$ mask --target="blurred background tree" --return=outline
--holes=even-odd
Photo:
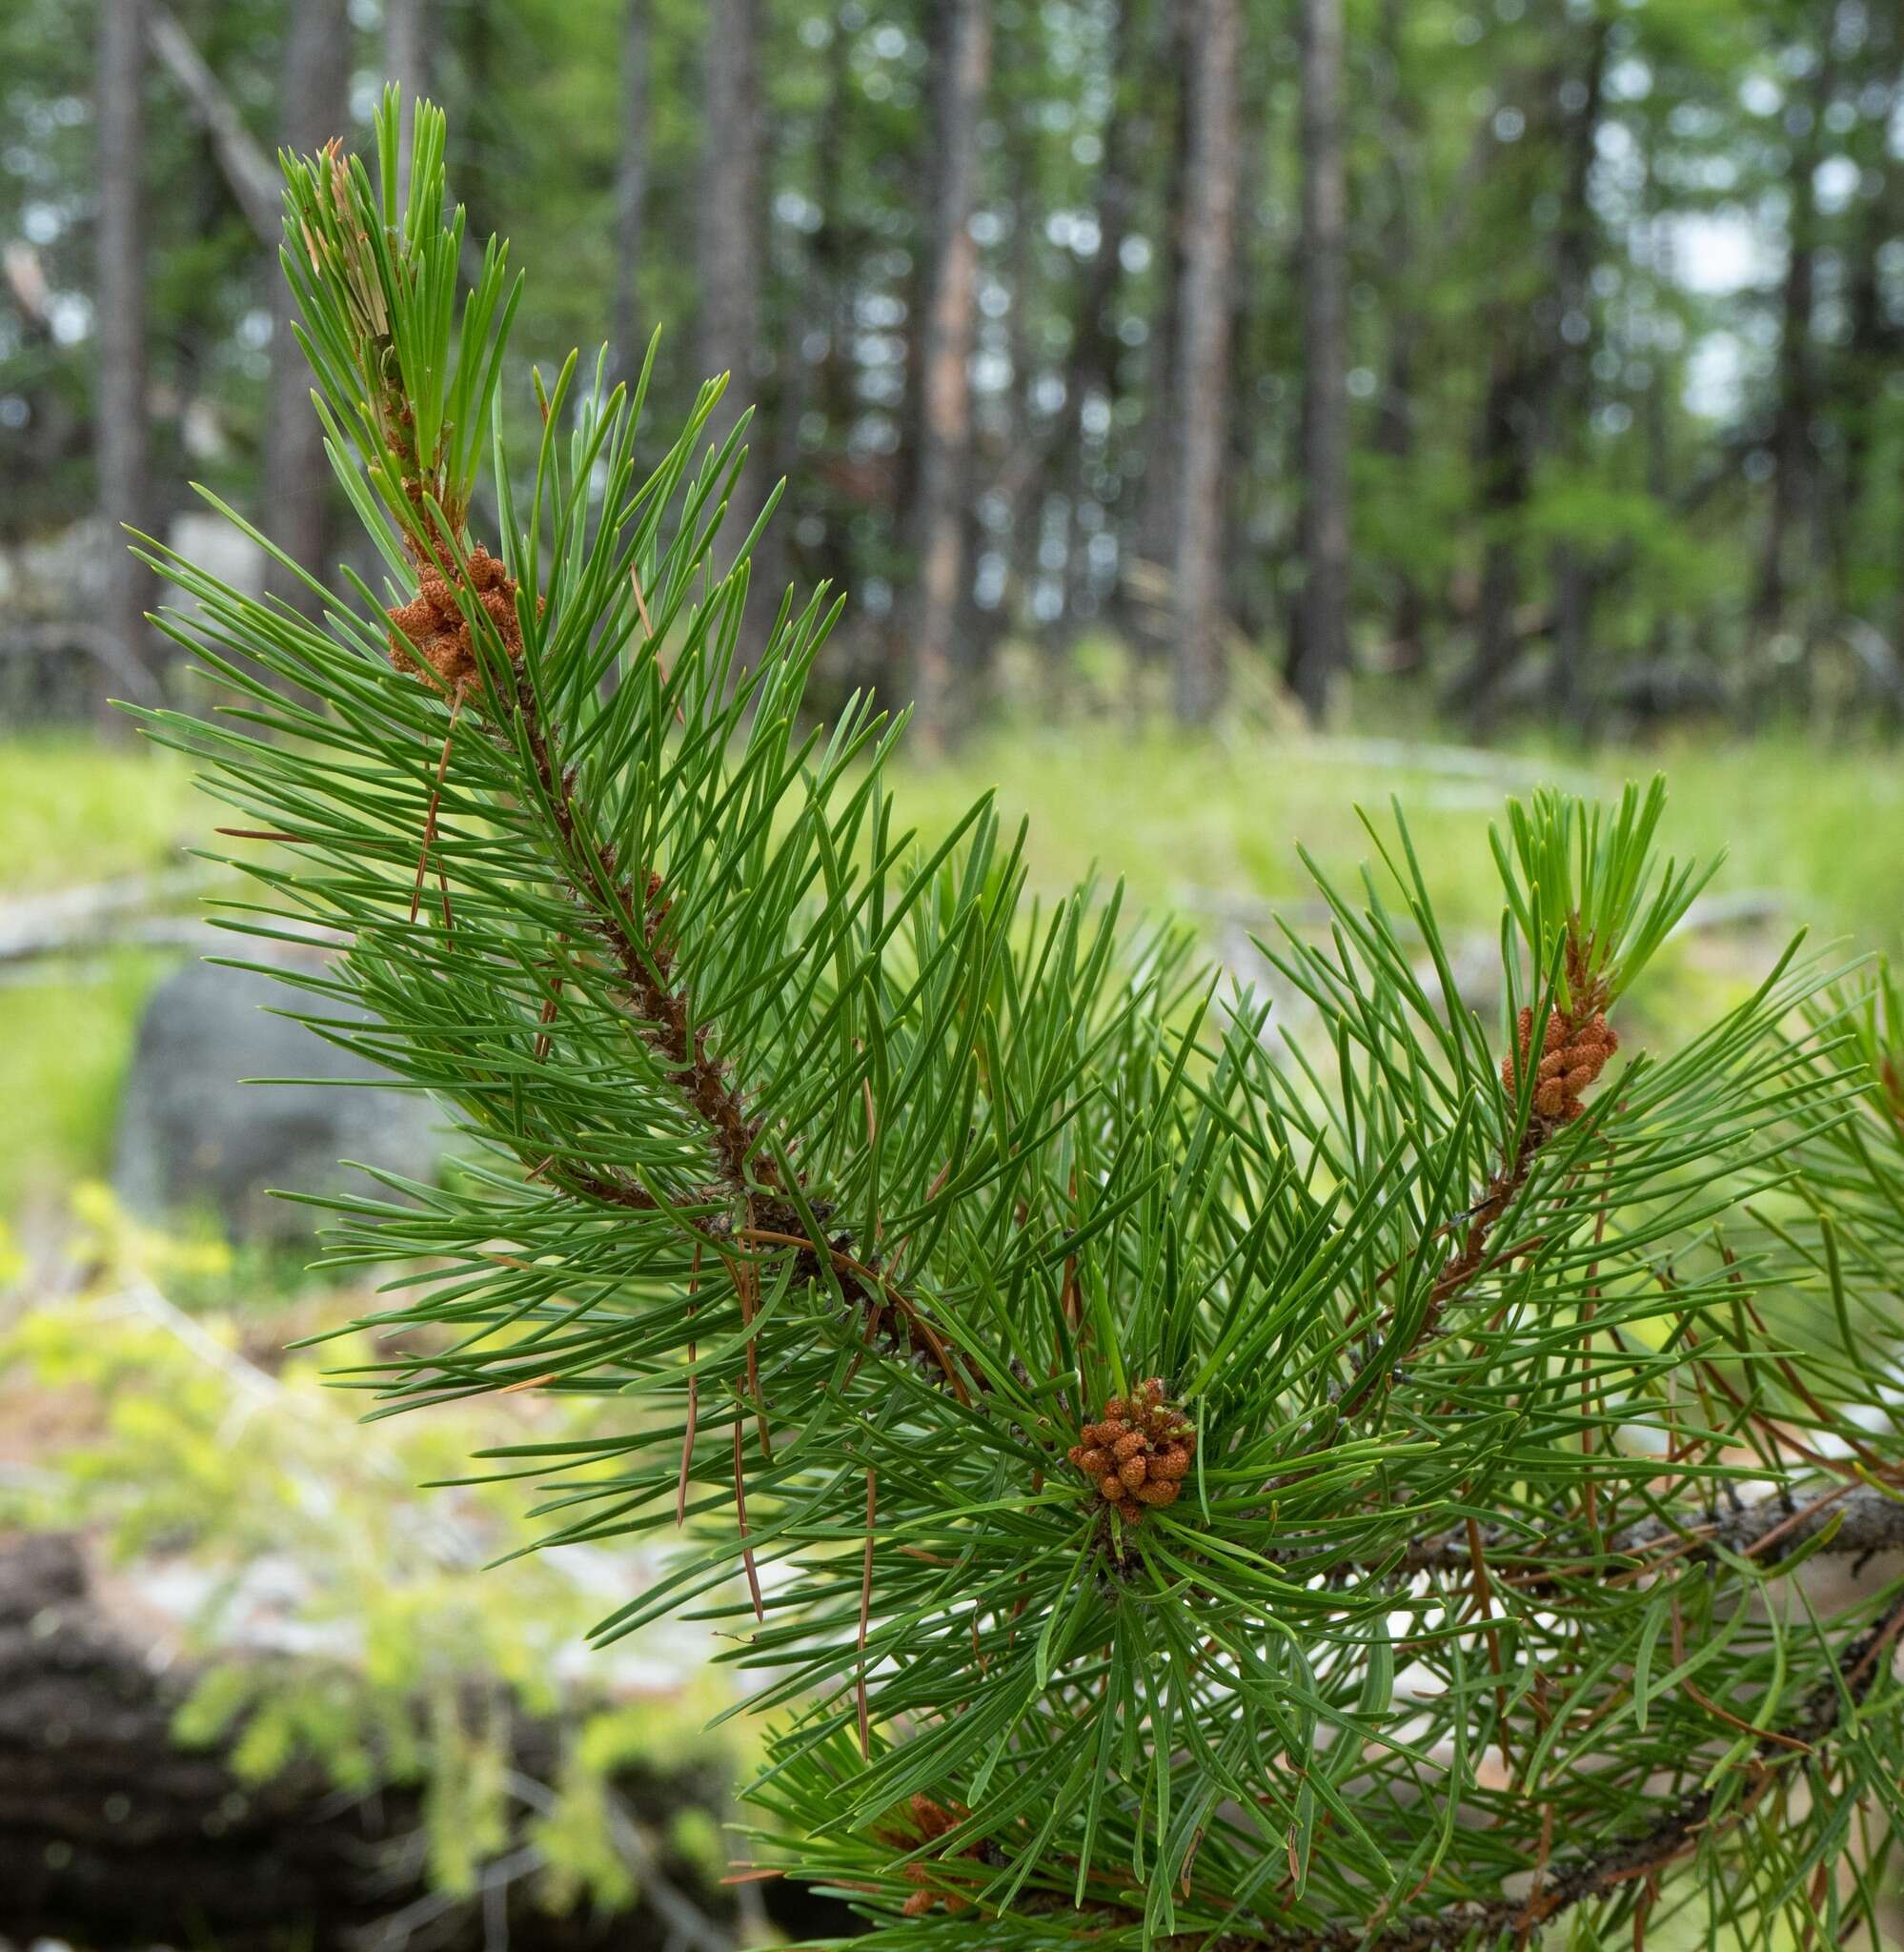
[[[1482,734],[1531,716],[1593,736],[1676,715],[1895,720],[1903,710],[1904,146],[1897,132],[1904,23],[1869,0],[14,0],[0,27],[9,138],[0,152],[0,545],[41,552],[88,516],[177,518],[192,476],[212,481],[296,554],[321,542],[334,510],[275,293],[273,149],[361,129],[384,75],[446,101],[473,234],[510,234],[533,278],[517,345],[546,365],[612,318],[624,363],[662,326],[658,424],[679,415],[705,372],[728,368],[758,407],[748,496],[790,482],[760,573],[852,590],[850,651],[835,676],[922,697],[930,736],[954,738],[995,699],[1003,645],[1026,646],[1041,702],[1065,698],[1081,643],[1115,636],[1188,719],[1208,717],[1233,680],[1273,678],[1311,719],[1448,713]],[[7,649],[84,654],[114,672],[159,658],[135,620],[150,596],[85,529],[70,533],[71,603],[14,609]]]

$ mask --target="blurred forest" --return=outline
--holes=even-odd
[[[91,697],[166,681],[142,616],[157,594],[104,524],[167,531],[209,483],[301,560],[332,563],[348,545],[279,297],[274,147],[358,139],[384,77],[450,107],[453,183],[476,235],[500,231],[532,275],[515,346],[546,368],[609,334],[614,366],[631,375],[661,329],[650,411],[659,442],[706,372],[733,371],[732,402],[758,400],[746,516],[783,475],[787,495],[760,557],[765,585],[837,580],[854,598],[834,680],[918,697],[927,741],[951,738],[1000,700],[1061,710],[1117,644],[1115,694],[1205,721],[1242,696],[1333,722],[1443,719],[1484,736],[1528,721],[1603,736],[1669,717],[1893,725],[1904,708],[1904,12],[1891,0],[10,0],[0,14],[0,681],[15,708],[87,710]]]

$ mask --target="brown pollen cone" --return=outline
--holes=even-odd
[[[1097,1495],[1130,1523],[1140,1522],[1145,1510],[1175,1503],[1191,1464],[1198,1434],[1179,1409],[1165,1402],[1164,1381],[1153,1377],[1140,1384],[1129,1398],[1110,1398],[1101,1420],[1084,1426],[1079,1442],[1067,1451],[1068,1460],[1089,1479]]]
[[[387,613],[393,628],[390,642],[392,660],[398,669],[419,674],[428,673],[442,690],[456,695],[476,679],[478,668],[470,625],[457,602],[456,591],[433,564],[420,569],[418,593],[411,602]],[[477,544],[468,556],[468,586],[496,627],[512,661],[519,659],[523,648],[516,603],[517,585],[500,561]]]
[[[933,1881],[933,1871],[923,1862],[906,1865],[901,1875],[917,1887],[902,1906],[902,1917],[915,1918],[924,1916],[938,1903],[943,1903],[948,1913],[955,1914],[969,1908],[970,1901],[954,1889]],[[971,1814],[962,1805],[942,1806],[922,1793],[913,1793],[909,1802],[910,1815],[922,1840],[928,1843],[952,1830]],[[982,1861],[985,1854],[983,1843],[974,1842],[958,1853],[958,1857]],[[910,1849],[912,1840],[899,1834],[878,1833],[883,1841]]]
[[[1538,1060],[1532,1054],[1532,1008],[1522,1006],[1517,1027],[1518,1056],[1503,1060],[1501,1070],[1505,1089],[1513,1094],[1530,1063],[1535,1067],[1533,1108],[1539,1118],[1555,1127],[1576,1120],[1585,1109],[1581,1094],[1595,1082],[1619,1045],[1602,1010],[1576,1019],[1557,1009],[1550,1012],[1544,1028]]]

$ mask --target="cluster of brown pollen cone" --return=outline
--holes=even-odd
[[[897,1826],[875,1829],[873,1837],[889,1847],[908,1852],[945,1835],[968,1819],[970,1812],[961,1804],[942,1805],[922,1793],[915,1792],[909,1799],[908,1811],[919,1837],[915,1839]],[[971,1901],[929,1861],[916,1861],[902,1866],[901,1876],[915,1887],[902,1907],[901,1916],[912,1920],[925,1915],[941,1902],[953,1915],[969,1908]],[[983,1842],[973,1842],[956,1854],[960,1858],[984,1861],[987,1848]]]
[[[432,563],[420,569],[418,595],[409,603],[390,611],[392,661],[401,670],[430,673],[445,693],[459,694],[475,680],[478,668],[469,622],[458,604],[456,591]],[[468,583],[481,608],[493,621],[512,661],[520,658],[523,646],[516,601],[517,585],[500,560],[476,544],[467,558]]]
[[[1081,1442],[1067,1451],[1068,1460],[1090,1479],[1101,1498],[1132,1524],[1141,1521],[1145,1508],[1166,1506],[1176,1501],[1191,1464],[1197,1434],[1182,1412],[1165,1401],[1165,1390],[1160,1377],[1142,1382],[1128,1399],[1110,1398],[1101,1420],[1084,1427]]]
[[[1602,1010],[1577,1020],[1555,1008],[1547,1019],[1536,1067],[1533,1104],[1535,1114],[1552,1125],[1564,1125],[1579,1117],[1585,1108],[1581,1094],[1596,1081],[1619,1044]],[[1516,1092],[1532,1056],[1533,1013],[1529,1006],[1520,1008],[1517,1030],[1518,1057],[1504,1058],[1501,1068],[1504,1086],[1510,1094]]]

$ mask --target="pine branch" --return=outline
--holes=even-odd
[[[783,602],[758,667],[738,670],[749,543],[714,567],[745,426],[705,448],[718,380],[651,471],[636,465],[649,368],[630,387],[535,376],[534,467],[513,475],[499,380],[514,294],[496,243],[460,294],[461,214],[444,219],[441,116],[421,108],[400,210],[394,97],[378,118],[378,174],[334,152],[288,164],[287,256],[336,470],[389,573],[307,622],[146,545],[192,606],[161,620],[237,701],[218,723],[150,714],[261,845],[225,925],[268,939],[323,926],[343,949],[328,968],[289,970],[304,1022],[450,1108],[469,1161],[445,1187],[394,1175],[328,1207],[333,1265],[393,1270],[388,1354],[346,1376],[383,1414],[483,1392],[538,1390],[557,1401],[540,1436],[482,1459],[482,1474],[532,1478],[547,1544],[677,1538],[671,1566],[598,1629],[605,1641],[687,1611],[719,1624],[777,1732],[755,1796],[777,1826],[767,1856],[852,1892],[885,1932],[980,1908],[1008,1952],[1092,1938],[1284,1947],[1440,1946],[1630,1892],[1692,1849],[1681,1891],[1721,1875],[1713,1840],[1752,1823],[1753,1894],[1725,1901],[1769,1949],[1797,1865],[1823,1876],[1843,1832],[1807,1813],[1772,1847],[1763,1783],[1830,1734],[1845,1799],[1881,1799],[1904,1756],[1904,1696],[1850,1613],[1802,1636],[1758,1591],[1810,1556],[1904,1544],[1885,1490],[1904,1477],[1878,1351],[1858,1331],[1889,1277],[1888,1169],[1874,1169],[1870,1059],[1795,943],[1756,989],[1665,1052],[1617,1049],[1610,1023],[1712,871],[1659,858],[1660,786],[1602,809],[1538,793],[1492,842],[1504,896],[1502,1015],[1490,1027],[1464,1001],[1400,812],[1353,900],[1315,869],[1328,929],[1265,948],[1316,1019],[1274,1047],[1265,1007],[1192,973],[1180,933],[1130,930],[1089,885],[1045,907],[987,798],[930,846],[901,827],[884,772],[901,729],[856,698],[831,729],[809,722],[802,691],[839,604]],[[493,556],[467,519],[485,469],[496,508]],[[1823,1717],[1826,1686],[1858,1702],[1857,1740]],[[1552,1837],[1619,1841],[1550,1863]],[[1538,1861],[1539,1899],[1496,1896]],[[1821,1305],[1833,1336],[1789,1332]]]
[[[1768,1555],[1761,1562],[1766,1576],[1775,1576],[1815,1554],[1858,1559],[1904,1549],[1904,1497],[1890,1488],[1845,1478],[1814,1497],[1784,1488],[1693,1525],[1651,1515],[1610,1536],[1590,1556],[1583,1554],[1580,1535],[1529,1540],[1497,1527],[1483,1535],[1489,1560],[1521,1592],[1541,1592],[1562,1577],[1657,1570],[1667,1563],[1695,1567],[1727,1553],[1743,1558]],[[1465,1529],[1422,1541],[1403,1554],[1396,1570],[1405,1575],[1465,1572],[1469,1556]]]

